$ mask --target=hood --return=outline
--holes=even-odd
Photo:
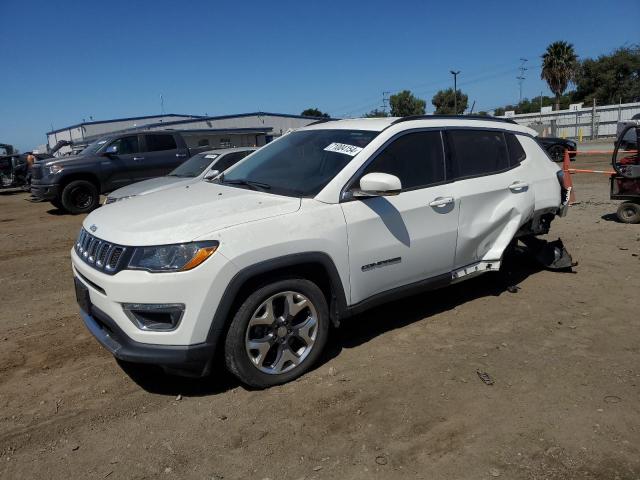
[[[74,155],[76,156],[56,157],[47,158],[39,160],[39,163],[43,165],[49,164],[64,165],[72,163],[77,161],[86,160],[92,157],[89,156],[80,155]]]
[[[198,177],[194,178],[193,177],[187,178],[182,177],[163,176],[142,181],[123,187],[112,192],[107,196],[110,198],[119,198],[136,195],[145,195],[173,187],[188,185],[201,180]]]
[[[240,224],[292,213],[299,209],[301,202],[300,198],[287,197],[200,181],[194,184],[165,190],[133,198],[103,206],[91,213],[83,222],[83,226],[101,239],[127,246],[140,246],[170,244],[188,242],[210,233]]]

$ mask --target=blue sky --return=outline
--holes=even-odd
[[[0,143],[12,143],[24,151],[44,142],[46,131],[80,122],[85,118],[104,119],[160,113],[160,94],[164,95],[165,112],[216,115],[260,110],[295,114],[313,105],[335,116],[356,116],[381,105],[382,92],[408,88],[427,101],[428,112],[434,110],[429,100],[438,89],[453,85],[449,69],[461,70],[458,86],[476,103],[476,111],[518,101],[517,71],[521,56],[528,59],[523,91],[526,98],[549,92],[539,77],[540,55],[550,42],[560,39],[571,41],[580,57],[597,56],[624,44],[640,43],[640,0],[524,1],[377,1],[235,1],[57,1],[0,0],[0,18],[2,22],[0,96]]]

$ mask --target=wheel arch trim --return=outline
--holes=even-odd
[[[339,323],[339,319],[348,316],[347,304],[344,286],[334,262],[330,256],[323,252],[314,251],[290,254],[259,262],[244,268],[237,272],[226,287],[213,317],[207,337],[207,342],[217,346],[219,339],[230,323],[231,319],[232,309],[243,287],[250,281],[262,275],[284,269],[309,265],[319,265],[327,275],[330,283],[332,297],[329,303],[330,315],[334,323]]]

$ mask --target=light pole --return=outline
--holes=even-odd
[[[453,75],[454,79],[454,114],[457,115],[457,75],[461,72],[459,71],[450,70],[450,73]]]

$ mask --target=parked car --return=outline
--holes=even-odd
[[[138,181],[165,175],[182,163],[191,156],[210,147],[201,147],[195,150],[189,148],[179,132],[138,132],[132,133],[106,136],[90,144],[76,156],[48,159],[36,163],[32,171],[31,193],[35,200],[49,201],[56,207],[75,214],[88,212],[99,206],[99,196]]]
[[[577,143],[571,140],[555,137],[537,137],[538,141],[546,150],[554,162],[563,162],[565,149],[569,151],[569,156],[571,161],[575,160],[577,148]]]
[[[211,182],[198,182],[187,189],[174,188],[93,211],[85,220],[71,253],[77,298],[84,323],[101,344],[121,361],[159,365],[169,371],[200,376],[221,367],[213,361],[223,357],[226,368],[247,385],[261,388],[290,381],[304,373],[316,362],[327,342],[330,324],[388,300],[452,284],[500,268],[503,253],[514,239],[546,234],[554,217],[565,215],[567,206],[561,171],[548,157],[528,127],[485,117],[422,116],[418,117],[337,120],[314,124],[285,135],[244,159]]]
[[[113,203],[117,201],[160,191],[172,187],[189,185],[205,179],[212,179],[257,149],[253,147],[220,149],[212,150],[195,155],[165,176],[141,181],[119,189],[112,192],[106,197],[105,204]]]

